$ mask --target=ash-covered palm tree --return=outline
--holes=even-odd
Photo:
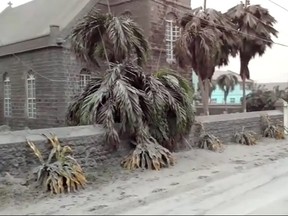
[[[127,16],[121,16],[117,17],[110,14],[104,14],[96,10],[94,10],[80,21],[73,30],[71,36],[71,45],[74,52],[80,59],[86,62],[90,62],[98,66],[99,66],[99,59],[110,62],[119,63],[132,57],[137,57],[139,66],[145,62],[149,46],[147,41],[144,36],[142,29],[130,18]]]
[[[180,24],[182,28],[182,33],[176,45],[175,50],[176,57],[180,67],[192,67],[199,79],[202,95],[204,110],[204,114],[209,115],[208,103],[209,97],[209,84],[214,73],[216,66],[228,65],[229,55],[235,56],[237,54],[238,36],[235,32],[236,27],[229,19],[227,16],[218,11],[211,9],[202,10],[202,8],[198,8],[193,10],[188,14],[182,17]]]
[[[166,166],[173,165],[174,161],[171,153],[167,148],[172,148],[175,143],[179,141],[189,132],[193,122],[194,112],[192,105],[192,97],[193,93],[189,84],[185,79],[176,74],[165,72],[160,72],[156,76],[150,75],[145,75],[142,68],[130,62],[125,62],[120,64],[111,64],[104,77],[94,80],[74,102],[69,109],[68,118],[68,122],[73,125],[86,124],[102,124],[106,130],[106,140],[116,147],[120,144],[120,139],[122,134],[129,135],[131,142],[137,147],[122,162],[123,166],[128,169],[141,168],[159,169]]]
[[[220,76],[219,76],[217,80],[217,83],[221,90],[223,91],[224,95],[225,108],[226,112],[228,112],[227,103],[227,98],[230,92],[233,91],[234,91],[235,87],[238,83],[238,79],[236,75],[232,74],[224,74]]]
[[[247,104],[247,111],[249,112],[254,111],[273,110],[275,109],[275,103],[280,99],[287,101],[288,97],[288,93],[287,89],[282,89],[278,86],[273,87],[273,90],[268,90],[268,89],[264,87],[266,86],[258,85],[251,93],[246,96]]]
[[[73,31],[72,38],[72,46],[75,53],[85,62],[91,62],[99,66],[98,59],[104,59],[110,65],[103,77],[94,79],[80,95],[75,98],[74,102],[70,105],[67,120],[70,125],[101,124],[105,127],[107,143],[117,148],[120,143],[121,135],[129,136],[132,144],[135,144],[135,149],[123,160],[122,165],[127,169],[142,168],[160,169],[162,167],[171,165],[175,162],[170,151],[190,130],[194,117],[194,111],[192,105],[193,92],[187,80],[174,73],[163,71],[154,76],[145,74],[140,65],[144,62],[148,48],[148,44],[139,26],[126,16],[115,17],[109,14],[103,14],[94,11],[80,22]],[[137,64],[133,60],[136,56]]]
[[[260,88],[253,91],[249,94],[246,96],[247,106],[247,111],[250,112],[255,111],[274,110],[275,108],[275,102],[279,99],[276,95],[274,91]]]
[[[275,17],[271,16],[268,10],[259,5],[245,5],[242,3],[230,9],[225,14],[230,17],[231,21],[237,25],[237,30],[241,32],[241,40],[239,44],[240,60],[241,64],[240,69],[240,74],[243,81],[243,111],[246,112],[246,94],[245,87],[246,79],[250,79],[250,74],[248,65],[251,59],[257,55],[262,56],[265,52],[267,47],[271,47],[273,43],[272,36],[277,37],[278,31],[273,27],[276,22]]]

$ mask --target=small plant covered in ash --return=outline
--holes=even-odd
[[[262,133],[263,137],[270,138],[274,138],[278,140],[281,139],[285,139],[285,132],[287,132],[287,128],[283,125],[283,123],[279,121],[275,123],[273,123],[271,119],[270,119],[268,115],[263,115],[262,117],[261,115]]]
[[[233,141],[239,144],[247,145],[251,146],[252,145],[256,145],[257,142],[256,133],[252,131],[246,131],[244,127],[243,127],[241,132],[236,132],[233,137]]]
[[[198,143],[198,147],[202,149],[207,149],[213,151],[220,151],[220,152],[224,150],[224,146],[220,140],[215,136],[206,132],[206,131],[203,124],[201,123],[197,123],[200,127],[200,134]]]
[[[131,151],[131,153],[122,160],[121,165],[123,167],[129,170],[133,170],[139,168],[145,169],[160,170],[162,166],[163,167],[168,166],[173,166],[175,163],[175,158],[174,158],[169,150],[158,144],[156,145],[152,145],[153,143],[157,143],[157,142],[153,137],[149,137],[151,138],[144,141],[147,143],[152,143],[149,145],[135,145],[136,147],[135,149]]]
[[[47,191],[51,191],[52,194],[59,194],[61,193],[75,191],[82,187],[83,189],[87,181],[85,176],[81,167],[73,157],[72,154],[72,149],[68,146],[62,147],[57,137],[51,134],[51,138],[47,137],[50,143],[53,147],[46,162],[45,162],[43,157],[41,153],[34,143],[28,140],[26,141],[30,147],[39,160],[41,164],[37,170],[37,182],[42,185]]]

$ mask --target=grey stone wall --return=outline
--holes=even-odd
[[[63,94],[66,81],[66,77],[63,70],[63,65],[62,48],[52,47],[9,56],[0,57],[0,77],[1,75],[0,89],[3,89],[3,74],[7,73],[10,78],[11,86],[11,90],[12,116],[9,118],[4,118],[3,105],[3,91],[0,91],[0,124],[5,124],[14,129],[23,129],[26,127],[37,129],[37,128],[61,126],[64,124],[63,113],[66,111],[60,108],[65,107],[65,94]],[[35,74],[36,94],[36,99],[37,119],[28,119],[26,111],[27,102],[26,97],[26,82],[27,74],[30,70]]]
[[[130,145],[124,141],[121,145],[120,151],[115,152],[111,151],[109,147],[105,142],[103,128],[99,125],[95,126],[89,126],[73,127],[57,128],[33,130],[6,132],[0,133],[0,173],[8,172],[17,176],[25,176],[29,172],[39,165],[39,162],[26,142],[26,139],[32,140],[47,157],[50,147],[47,140],[41,135],[44,134],[55,133],[62,142],[72,147],[76,158],[85,170],[92,170],[104,164],[115,162],[114,160],[127,154],[130,149]],[[235,130],[241,130],[243,125],[249,130],[253,130],[257,133],[260,133],[260,115],[266,113],[273,119],[283,120],[283,114],[279,111],[269,111],[265,112],[244,113],[213,116],[197,117],[197,121],[203,122],[207,130],[207,131],[217,136],[225,143],[229,142]],[[193,127],[188,140],[192,145],[197,139],[196,127]],[[187,145],[179,145],[179,149],[184,150]]]
[[[268,114],[273,122],[279,120],[283,122],[284,118],[283,113],[277,110],[271,111],[252,112],[244,113],[235,113],[218,115],[204,116],[200,116],[195,119],[203,124],[206,131],[218,137],[223,143],[231,142],[233,136],[236,131],[241,132],[243,125],[247,131],[253,131],[259,135],[261,135],[261,115]],[[192,131],[189,138],[190,142],[197,140],[199,127],[197,126],[193,126]]]
[[[68,145],[72,148],[76,159],[86,171],[97,167],[101,165],[103,161],[107,161],[108,159],[117,158],[117,155],[127,153],[129,149],[129,145],[123,142],[119,151],[117,152],[111,151],[111,148],[105,143],[104,136],[104,129],[100,126],[81,126],[79,127],[71,127],[57,128],[33,130],[20,131],[6,132],[0,133],[0,173],[8,172],[17,176],[24,176],[40,164],[38,160],[26,142],[27,139],[33,142],[43,154],[43,156],[47,158],[51,148],[49,143],[43,134],[49,135],[51,133],[56,134],[63,146]]]

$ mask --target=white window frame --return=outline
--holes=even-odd
[[[175,20],[171,19],[166,19],[165,34],[166,53],[166,60],[168,63],[172,63],[176,62],[176,60],[174,50],[175,44],[178,38],[180,37],[181,31],[180,27],[176,25]]]
[[[229,102],[231,103],[229,104],[235,104],[236,103],[236,99],[235,98],[230,98]],[[233,101],[231,100],[233,99]]]
[[[26,106],[27,112],[27,117],[30,119],[36,119],[36,89],[35,80],[36,82],[35,75],[30,73],[27,76],[26,84],[26,88],[27,104],[27,108]]]
[[[10,117],[12,117],[12,113],[11,98],[11,85],[10,78],[9,76],[5,76],[4,79],[4,116],[5,118]]]
[[[91,75],[89,71],[85,69],[83,69],[80,74],[80,78],[79,83],[80,90],[82,93],[91,80]]]

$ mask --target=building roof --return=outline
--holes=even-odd
[[[25,4],[15,7],[9,7],[4,10],[0,15],[1,36],[0,37],[0,46],[2,46],[19,42],[35,38],[49,34],[50,29],[49,28],[50,25],[56,25],[60,27],[60,31],[64,29],[87,5],[91,0],[34,0]]]
[[[225,71],[219,70],[215,70],[213,77],[213,80],[217,80],[221,75],[228,74],[232,74],[236,76],[239,82],[243,81],[242,80],[241,76],[237,73],[229,70]],[[249,79],[251,80],[246,80],[246,82],[253,82],[253,80]]]
[[[272,82],[270,83],[257,83],[257,86],[261,86],[260,85],[264,87],[265,89],[269,90],[273,90],[274,87],[279,86],[280,91],[281,90],[286,90],[284,89],[288,88],[288,82]]]

